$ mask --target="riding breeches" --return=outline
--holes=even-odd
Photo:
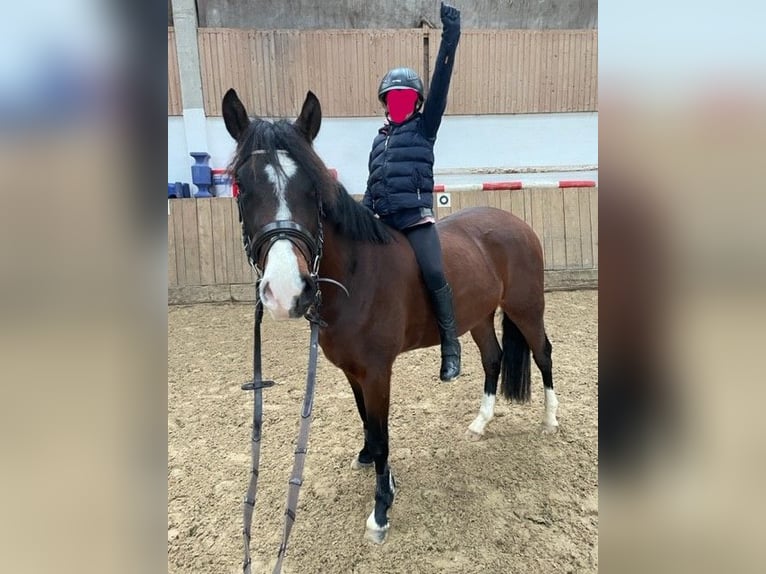
[[[427,289],[431,291],[435,291],[443,287],[446,283],[446,278],[444,274],[441,247],[438,234],[434,223],[427,223],[408,228],[402,230],[410,243],[413,249]]]

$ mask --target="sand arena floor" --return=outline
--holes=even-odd
[[[371,573],[596,572],[598,564],[597,291],[547,293],[546,327],[553,346],[554,381],[559,400],[560,433],[545,436],[538,431],[544,408],[540,373],[533,366],[532,403],[514,406],[498,400],[496,415],[481,442],[465,441],[463,434],[477,413],[483,391],[483,375],[478,350],[468,334],[463,337],[463,376],[451,384],[438,383],[438,347],[402,354],[394,368],[390,425],[390,462],[398,483],[397,498],[390,513],[391,529],[387,543],[378,547],[364,540],[364,524],[373,504],[374,472],[351,470],[350,463],[362,444],[362,431],[353,396],[342,373],[320,355],[313,426],[297,517],[284,570],[289,573]],[[229,304],[170,307],[168,332],[168,573],[229,574],[242,572],[241,502],[248,483],[252,396],[240,390],[240,383],[251,377],[253,306]],[[278,385],[264,392],[264,428],[258,498],[253,527],[254,572],[270,571],[280,541],[286,492],[303,393],[308,352],[308,324],[304,321],[277,323],[267,318],[263,326],[264,377],[277,379]]]

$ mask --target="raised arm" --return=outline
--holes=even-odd
[[[447,103],[447,99],[456,51],[460,36],[460,11],[455,8],[441,3],[440,15],[443,26],[442,36],[434,70],[427,96],[423,109],[423,123],[426,137],[435,138],[439,128]]]

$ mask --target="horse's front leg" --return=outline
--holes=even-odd
[[[388,464],[389,445],[388,428],[388,422],[390,391],[390,378],[391,370],[390,365],[383,374],[375,377],[368,377],[362,385],[366,416],[365,442],[368,447],[374,461],[376,476],[375,505],[366,522],[366,538],[377,544],[383,543],[386,539],[389,528],[388,511],[394,501],[396,485],[393,474]]]
[[[364,439],[364,443],[362,448],[356,457],[352,460],[351,469],[358,470],[371,467],[375,464],[371,453],[367,438],[367,419],[364,401],[364,395],[361,384],[352,374],[346,372],[345,374],[354,394],[356,405],[363,424]]]

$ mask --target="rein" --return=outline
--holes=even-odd
[[[310,279],[315,287],[314,299],[305,316],[311,325],[306,386],[293,468],[288,484],[284,529],[273,574],[280,574],[289,538],[296,516],[299,491],[301,486],[313,409],[318,353],[318,330],[327,325],[319,316],[322,299],[319,283],[324,282],[338,286],[349,296],[348,290],[340,283],[332,279],[319,277],[318,273],[324,245],[323,222],[324,213],[320,194],[317,189],[317,234],[316,239],[307,228],[291,220],[278,220],[265,225],[251,238],[243,231],[243,241],[248,259],[256,274],[256,299],[254,327],[253,380],[242,385],[242,390],[254,392],[253,425],[251,439],[251,475],[243,506],[243,527],[244,550],[243,574],[251,574],[251,561],[250,548],[252,519],[254,511],[258,480],[263,410],[262,390],[275,385],[274,381],[262,380],[261,355],[261,334],[260,329],[263,317],[263,305],[259,300],[259,286],[263,272],[259,266],[262,249],[264,259],[275,242],[279,240],[288,240],[302,253],[310,267]],[[240,220],[244,224],[242,205],[238,200]],[[252,155],[265,153],[261,150],[255,150]]]
[[[301,486],[313,410],[318,352],[318,334],[320,323],[317,310],[312,304],[312,316],[306,315],[311,324],[309,351],[309,359],[306,386],[293,468],[288,484],[288,493],[286,505],[284,529],[273,574],[281,573],[283,559],[286,553],[288,540],[296,517],[299,492]],[[263,304],[256,304],[254,327],[254,335],[253,380],[242,385],[243,390],[254,392],[253,428],[251,438],[251,458],[252,464],[250,480],[243,506],[243,527],[244,550],[243,574],[251,574],[252,561],[250,553],[251,527],[259,474],[259,465],[263,407],[262,390],[275,385],[274,381],[262,379],[261,364],[261,337],[260,328],[263,317]],[[256,293],[259,286],[256,282]]]

